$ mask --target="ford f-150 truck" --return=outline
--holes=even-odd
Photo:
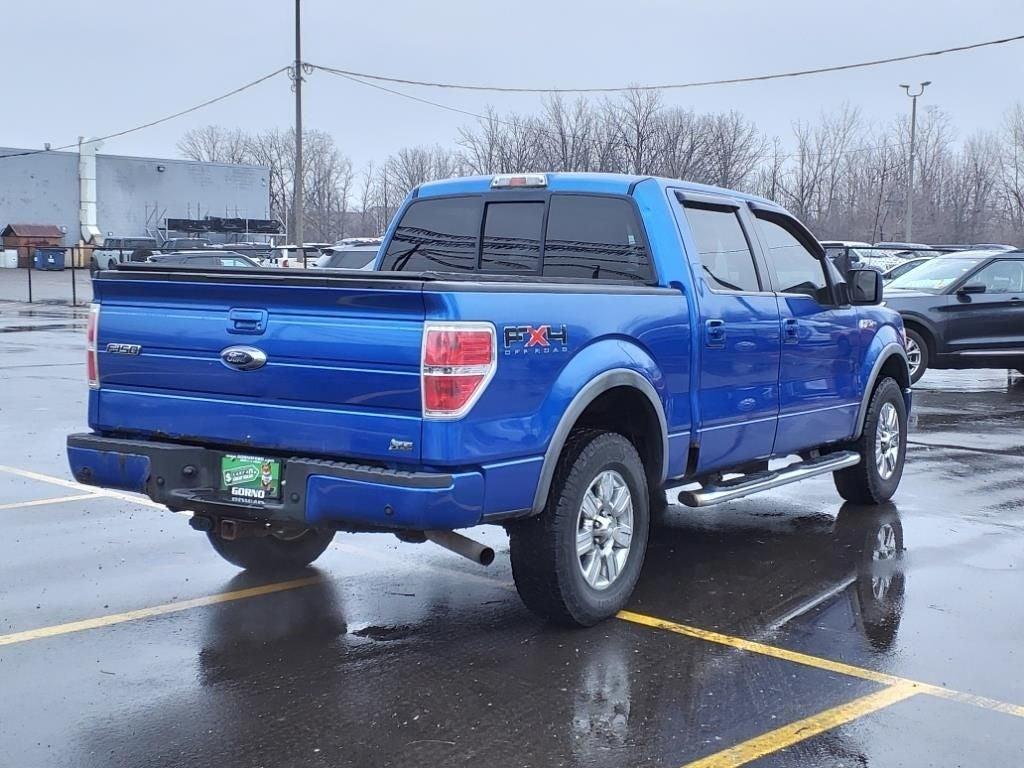
[[[127,264],[97,276],[88,327],[89,424],[92,432],[68,436],[69,465],[79,482],[140,492],[174,510],[193,512],[191,522],[229,562],[250,569],[302,568],[323,553],[337,531],[389,532],[410,543],[431,540],[486,564],[494,553],[455,530],[490,523],[507,528],[515,583],[529,609],[558,622],[590,626],[623,607],[640,575],[653,517],[665,504],[668,490],[684,505],[703,507],[829,472],[844,499],[873,504],[892,497],[902,475],[911,394],[900,315],[881,306],[881,277],[876,271],[853,271],[844,281],[809,231],[777,204],[749,195],[667,179],[613,175],[552,173],[466,178],[424,184],[411,193],[389,226],[373,272],[241,270]]]

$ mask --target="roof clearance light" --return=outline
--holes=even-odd
[[[547,179],[545,174],[539,173],[529,173],[527,174],[507,174],[495,175],[492,180],[491,185],[491,189],[506,188],[522,188],[543,187],[547,187]]]

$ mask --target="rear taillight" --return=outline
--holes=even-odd
[[[450,419],[459,418],[470,410],[486,388],[496,369],[496,339],[494,327],[488,323],[454,322],[442,324],[425,324],[421,362],[423,414],[426,418]]]
[[[100,388],[98,364],[97,342],[100,306],[96,303],[91,303],[89,307],[89,311],[87,323],[87,377],[89,388],[96,389]]]

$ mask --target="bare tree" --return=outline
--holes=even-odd
[[[239,129],[227,129],[214,125],[209,125],[187,131],[177,144],[178,151],[184,157],[197,161],[240,164],[248,162],[248,137]]]
[[[883,125],[867,125],[856,108],[847,105],[814,121],[794,123],[789,137],[765,137],[752,122],[736,111],[708,115],[662,104],[656,92],[634,89],[615,99],[600,100],[549,98],[536,114],[500,113],[490,107],[476,123],[460,128],[452,147],[407,147],[366,168],[357,180],[350,163],[327,133],[309,132],[304,183],[309,231],[318,239],[381,233],[411,190],[430,180],[466,174],[488,174],[527,171],[596,171],[659,175],[754,191],[783,204],[807,222],[820,237],[864,240],[903,239],[907,195],[913,193],[917,217],[914,237],[927,241],[1021,241],[1024,237],[1024,104],[1010,109],[998,134],[977,134],[957,143],[949,118],[933,106],[919,115],[914,190],[908,190],[909,124],[904,116]],[[290,131],[270,130],[254,134],[211,126],[186,132],[178,146],[183,156],[204,161],[256,163],[268,167],[271,214],[289,223],[295,145]]]
[[[763,156],[766,148],[765,141],[754,123],[748,120],[736,111],[711,116],[708,128],[709,137],[707,150],[710,174],[714,184],[727,188],[743,188]]]
[[[658,91],[643,91],[635,88],[626,92],[618,102],[609,103],[607,113],[613,119],[625,157],[625,171],[634,174],[649,174],[658,166],[665,142],[659,138],[662,134],[661,103]]]

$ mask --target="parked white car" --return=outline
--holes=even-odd
[[[264,261],[264,266],[287,268],[296,268],[300,269],[315,266],[317,261],[323,253],[323,249],[330,247],[327,243],[306,243],[302,249],[294,245],[283,245],[274,247],[272,256]]]

